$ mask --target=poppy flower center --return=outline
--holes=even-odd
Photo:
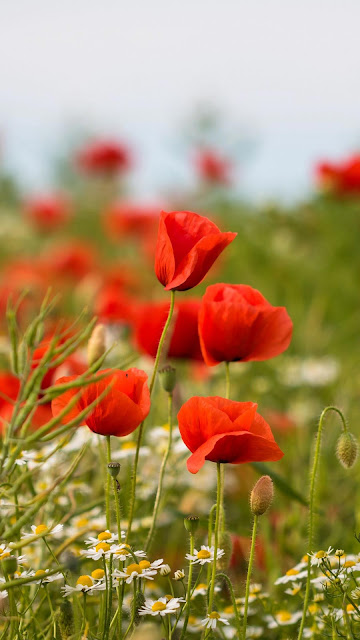
[[[96,552],[102,550],[105,552],[109,551],[110,550],[110,546],[108,543],[104,542],[101,542],[97,544],[95,548]]]
[[[98,534],[98,540],[100,541],[104,541],[110,539],[112,536],[110,532],[106,531],[105,531]]]
[[[218,619],[220,618],[220,614],[218,612],[214,611],[210,613],[209,616],[210,619]]]
[[[281,611],[276,615],[277,619],[281,622],[286,622],[290,620],[291,620],[291,614],[287,611]]]
[[[135,563],[133,563],[127,566],[129,567],[126,568],[126,572],[129,576],[130,575],[134,572],[141,574],[142,573],[142,569],[140,565]]]
[[[207,559],[211,557],[211,553],[207,550],[205,549],[201,549],[197,554],[197,558],[200,559]]]
[[[100,569],[94,569],[96,570],[92,571],[91,576],[93,579],[98,580],[102,579],[104,576],[104,570],[99,568]]]
[[[158,611],[162,611],[166,609],[166,604],[162,602],[156,602],[151,606],[152,611],[156,612]]]
[[[41,524],[37,526],[35,530],[35,534],[38,535],[46,531],[47,531],[48,527],[46,525],[42,524]]]
[[[76,584],[78,585],[89,587],[89,588],[93,586],[93,582],[92,578],[88,575],[83,575],[78,578]]]

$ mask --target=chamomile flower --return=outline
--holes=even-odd
[[[186,559],[192,561],[193,564],[198,564],[203,565],[207,563],[210,563],[214,561],[214,546],[210,546],[202,545],[200,550],[198,551],[194,548],[194,555],[186,554]],[[222,549],[218,549],[217,552],[216,560],[219,560],[226,552]]]
[[[163,565],[163,559],[159,559],[151,563],[147,560],[143,560],[138,563],[132,563],[126,567],[125,571],[115,570],[112,575],[115,579],[124,580],[128,585],[136,578],[140,578],[152,580],[154,579],[153,576],[157,574],[157,572]]]
[[[8,594],[9,593],[5,590],[1,591],[0,592],[0,600],[5,599],[7,598]]]
[[[107,559],[110,557],[111,551],[111,546],[108,542],[102,541],[90,548],[86,550],[80,550],[80,554],[85,556],[85,557],[96,561],[103,557]]]
[[[192,598],[194,598],[200,595],[202,596],[206,596],[208,587],[208,585],[204,583],[199,583],[195,588],[193,593]],[[216,585],[214,591],[218,593],[221,589],[220,585]]]
[[[15,461],[15,465],[22,466],[28,463],[28,462],[32,462],[38,459],[38,453],[34,451],[28,451],[25,450],[21,451],[18,457]]]
[[[132,550],[130,554],[130,546],[124,543],[119,545],[112,545],[110,549],[109,553],[113,554],[113,559],[115,560],[123,561],[127,560],[129,557],[134,556],[141,558],[146,558],[146,552],[142,550],[133,551]]]
[[[99,533],[96,537],[91,536],[84,542],[89,546],[94,546],[101,542],[105,542],[110,545],[118,541],[118,534],[114,534],[109,531],[110,530],[106,530]],[[125,532],[121,531],[121,537],[125,539]]]
[[[316,552],[310,553],[308,554],[310,558],[311,564],[313,566],[317,566],[319,567],[321,565],[322,561],[330,557],[334,550],[330,545],[327,551],[323,550],[320,550]]]
[[[253,602],[257,599],[264,599],[268,597],[268,593],[262,592],[262,585],[258,583],[255,583],[250,585],[249,592],[249,600],[248,598],[249,603]],[[237,599],[239,603],[245,603],[245,597]]]
[[[0,544],[0,561],[6,558],[11,556],[11,548],[6,546],[7,545],[2,544],[1,546]]]
[[[180,606],[180,602],[183,602],[183,599],[173,597],[169,599],[162,597],[157,600],[146,599],[143,607],[139,609],[139,615],[148,615],[155,616],[159,615],[163,617],[167,614],[171,614],[175,613]]]
[[[269,629],[277,628],[279,626],[286,626],[296,624],[302,617],[302,611],[298,611],[293,614],[286,610],[281,610],[272,616],[265,616],[265,620],[267,621]]]
[[[17,578],[26,578],[31,577],[35,575],[35,571],[33,570],[25,570],[21,572],[17,570],[15,572],[13,577],[16,579]]]
[[[299,594],[301,590],[303,585],[300,583],[293,582],[291,586],[292,587],[287,589],[286,588],[285,593],[292,596],[295,596]]]
[[[31,532],[25,533],[23,534],[22,538],[32,537],[38,535],[46,536],[55,535],[59,533],[63,530],[63,525],[59,524],[52,528],[50,528],[44,524],[38,525],[31,525]]]
[[[33,582],[36,584],[44,584],[62,579],[63,579],[63,574],[59,572],[54,574],[48,575],[49,569],[45,570],[39,569],[33,575],[40,578],[39,579],[39,580]]]
[[[218,612],[214,611],[212,612],[206,616],[206,618],[201,621],[201,625],[207,628],[215,629],[218,623],[220,622],[225,625],[229,625],[230,624],[226,618],[222,618]]]
[[[94,580],[91,576],[87,575],[81,575],[77,580],[75,588],[70,586],[71,585],[66,585],[61,588],[64,597],[70,596],[74,593],[78,592],[82,592],[91,595],[97,591],[106,589],[105,582],[99,582]]]
[[[112,460],[123,460],[127,458],[132,458],[136,450],[137,444],[135,441],[130,441],[130,440],[121,444],[119,449],[113,452],[112,453]],[[144,458],[145,456],[150,454],[150,448],[146,446],[141,446],[139,452],[141,458]]]
[[[187,633],[198,633],[200,629],[199,628],[201,624],[201,623],[200,619],[199,619],[193,615],[190,615],[188,619],[188,624],[186,629]],[[180,618],[178,622],[177,626],[179,629],[183,628],[184,624],[184,619]]]
[[[307,577],[307,569],[302,571],[297,569],[295,567],[291,569],[290,569],[286,572],[284,576],[282,576],[275,581],[275,585],[284,584],[291,582],[303,579]]]

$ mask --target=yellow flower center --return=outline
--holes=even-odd
[[[309,556],[308,555],[304,555],[301,559],[301,562],[306,563],[308,563],[309,559]]]
[[[234,612],[234,608],[231,604],[230,606],[228,606],[224,609],[224,613],[229,614],[233,614]]]
[[[100,569],[96,569],[91,573],[91,577],[97,580],[99,580],[103,578],[105,574],[104,570],[99,568]]]
[[[0,556],[0,560],[4,559],[5,558],[10,557],[10,553],[8,552],[6,552],[1,555]]]
[[[353,561],[348,560],[350,561],[345,561],[344,566],[346,568],[352,567],[356,565],[357,564]]]
[[[200,583],[196,588],[195,590],[198,590],[207,589],[207,585],[204,583]]]
[[[78,578],[76,583],[77,585],[79,584],[83,586],[90,587],[92,587],[94,583],[93,582],[92,578],[88,575],[83,575]]]
[[[130,576],[133,572],[142,573],[142,569],[140,565],[135,563],[131,563],[133,564],[128,565],[126,569],[126,573]]]
[[[293,568],[289,570],[285,573],[287,574],[285,575],[292,576],[299,574],[299,571]]]
[[[46,571],[45,573],[45,570],[40,569],[35,572],[35,576],[37,577],[45,575]]]
[[[43,533],[48,530],[48,527],[46,525],[42,524],[41,524],[37,526],[35,530],[35,534],[38,535],[42,533]]]
[[[346,608],[347,612],[352,612],[356,609],[355,608],[352,604],[348,604]]]
[[[166,604],[158,601],[153,604],[151,608],[153,612],[162,611],[166,609]]]
[[[168,602],[174,597],[170,594],[166,594],[164,597],[166,598],[167,602]]]
[[[261,589],[261,586],[257,585],[254,585],[250,586],[250,594],[255,594],[260,593]]]
[[[21,576],[21,572],[19,571],[15,571],[15,574],[13,574],[19,576],[17,577]]]
[[[326,557],[327,554],[326,553],[324,550],[319,550],[315,555],[315,557],[319,559],[322,558]]]
[[[101,542],[97,544],[95,548],[96,552],[102,550],[105,552],[109,551],[110,550],[110,546],[108,543],[104,542]]]
[[[111,532],[105,531],[98,534],[98,540],[100,541],[104,541],[110,539],[112,536]]]
[[[121,449],[124,450],[130,450],[135,448],[136,447],[136,443],[133,441],[130,441],[126,442],[121,445]]]
[[[319,607],[317,604],[313,604],[309,605],[308,609],[311,615],[313,615],[318,611]]]
[[[146,560],[143,560],[139,562],[139,565],[142,570],[147,569],[151,566],[150,562]]]
[[[210,613],[208,617],[211,619],[218,619],[220,618],[220,614],[218,612],[214,611]]]
[[[276,616],[280,622],[286,622],[290,620],[292,616],[291,615],[288,611],[282,610],[283,611],[279,611]]]
[[[162,427],[164,430],[168,431],[170,430],[170,426],[169,423],[165,423]]]
[[[205,549],[201,549],[197,554],[197,558],[200,559],[207,559],[211,557],[211,553],[207,550]]]
[[[190,615],[188,619],[188,623],[191,625],[192,625],[196,624],[196,620],[197,621],[195,616]]]
[[[78,528],[82,528],[88,525],[89,524],[89,520],[86,518],[80,518],[76,523],[76,527]]]

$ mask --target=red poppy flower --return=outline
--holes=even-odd
[[[209,149],[204,149],[199,151],[195,160],[197,170],[201,178],[207,182],[218,184],[226,185],[230,183],[230,169],[231,167],[229,161],[220,156],[216,151]]]
[[[263,418],[256,412],[258,404],[250,402],[238,402],[218,397],[192,397],[183,405],[178,414],[178,423],[181,436],[185,444],[193,454],[187,461],[187,468],[192,473],[197,473],[206,461],[237,464],[258,461],[275,461],[283,458],[283,453],[276,443],[270,428]]]
[[[93,402],[108,388],[108,392],[98,403],[85,420],[86,425],[94,432],[102,435],[125,436],[133,432],[150,412],[150,395],[147,383],[147,376],[145,372],[135,368],[124,371],[111,369],[99,371],[97,375],[102,375],[108,373],[108,375],[97,382],[84,387],[80,399],[74,408],[69,411],[63,420],[64,423],[68,423]],[[73,397],[80,391],[76,388],[67,391],[52,402],[53,415],[57,416],[68,404]],[[71,376],[58,379],[57,384],[75,381],[78,376]]]
[[[44,257],[45,264],[49,270],[53,272],[53,277],[62,277],[76,280],[83,277],[95,269],[96,265],[95,251],[92,246],[81,242],[69,242],[51,248]]]
[[[112,174],[128,170],[131,164],[130,154],[128,149],[125,145],[109,140],[99,140],[88,144],[78,153],[76,160],[79,167],[83,170],[90,173],[108,173]]]
[[[289,346],[292,334],[292,322],[284,307],[274,307],[264,298],[260,292],[247,285],[216,284],[208,287],[203,297],[199,317],[199,334],[201,347],[204,359],[210,367],[224,361],[260,361],[272,358],[283,352]]]
[[[128,324],[133,316],[134,310],[134,304],[130,297],[124,292],[124,288],[115,284],[104,285],[97,295],[94,304],[94,313],[102,322],[123,323]]]
[[[130,235],[135,236],[143,236],[149,233],[156,234],[161,207],[150,206],[127,202],[114,204],[105,211],[104,215],[105,221],[105,225],[110,237],[114,237],[122,239],[126,236]]]
[[[360,155],[356,154],[344,160],[337,163],[322,162],[317,165],[315,169],[316,178],[319,185],[322,189],[336,193],[337,195],[356,194],[360,194]]]
[[[202,281],[216,259],[237,234],[229,232],[222,233],[215,224],[208,219],[195,213],[186,211],[169,212],[162,212],[160,218],[155,260],[155,270],[157,278],[164,286],[166,290],[187,290],[192,288]]]
[[[174,319],[170,342],[167,351],[168,358],[180,358],[203,361],[201,353],[197,327],[198,323],[198,316],[200,305],[200,301],[195,299],[186,299],[175,304]],[[140,305],[136,314],[134,324],[134,337],[137,348],[142,352],[147,354],[155,358],[157,351],[159,342],[169,311],[169,302],[163,301]]]
[[[11,420],[15,404],[17,400],[20,387],[20,382],[18,378],[9,372],[0,372],[0,434],[2,434],[6,428],[6,424]],[[50,421],[52,415],[50,405],[46,404],[37,407],[32,417],[31,424],[32,429],[36,429]]]
[[[51,195],[34,198],[27,202],[25,208],[25,213],[29,220],[41,231],[52,231],[61,227],[69,220],[70,214],[69,206],[65,199],[58,195]]]

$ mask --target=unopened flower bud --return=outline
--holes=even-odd
[[[182,570],[177,570],[174,574],[174,580],[178,581],[183,580],[185,576],[185,572]]]
[[[272,502],[274,494],[273,482],[269,476],[262,476],[257,482],[253,488],[251,492],[250,499],[250,507],[253,514],[257,516],[264,514],[270,506]]]
[[[354,465],[357,458],[358,452],[358,444],[356,439],[352,433],[348,432],[343,432],[340,436],[337,442],[336,451],[337,456],[339,461],[345,468],[349,469]]]
[[[87,351],[87,357],[89,366],[93,365],[106,351],[105,337],[106,339],[105,327],[102,323],[95,326],[88,342]]]
[[[171,573],[171,569],[169,565],[167,563],[160,568],[160,572],[159,570],[161,576],[167,576]]]
[[[197,516],[189,516],[184,519],[184,525],[187,531],[192,535],[194,535],[199,525],[199,517]]]
[[[108,472],[111,476],[112,478],[116,478],[118,475],[120,471],[120,467],[121,467],[120,463],[116,462],[111,462],[107,464]]]
[[[337,557],[342,557],[345,553],[345,551],[341,549],[338,549],[336,550],[334,555]]]
[[[169,365],[162,368],[159,372],[159,378],[164,389],[167,393],[172,393],[175,387],[176,381],[176,369]]]
[[[17,560],[16,556],[12,556],[10,555],[2,560],[3,568],[5,574],[12,575],[16,572],[17,568]]]
[[[58,617],[58,623],[62,640],[70,640],[73,636],[75,632],[75,628],[73,610],[71,600],[67,599],[60,604],[60,609]]]

